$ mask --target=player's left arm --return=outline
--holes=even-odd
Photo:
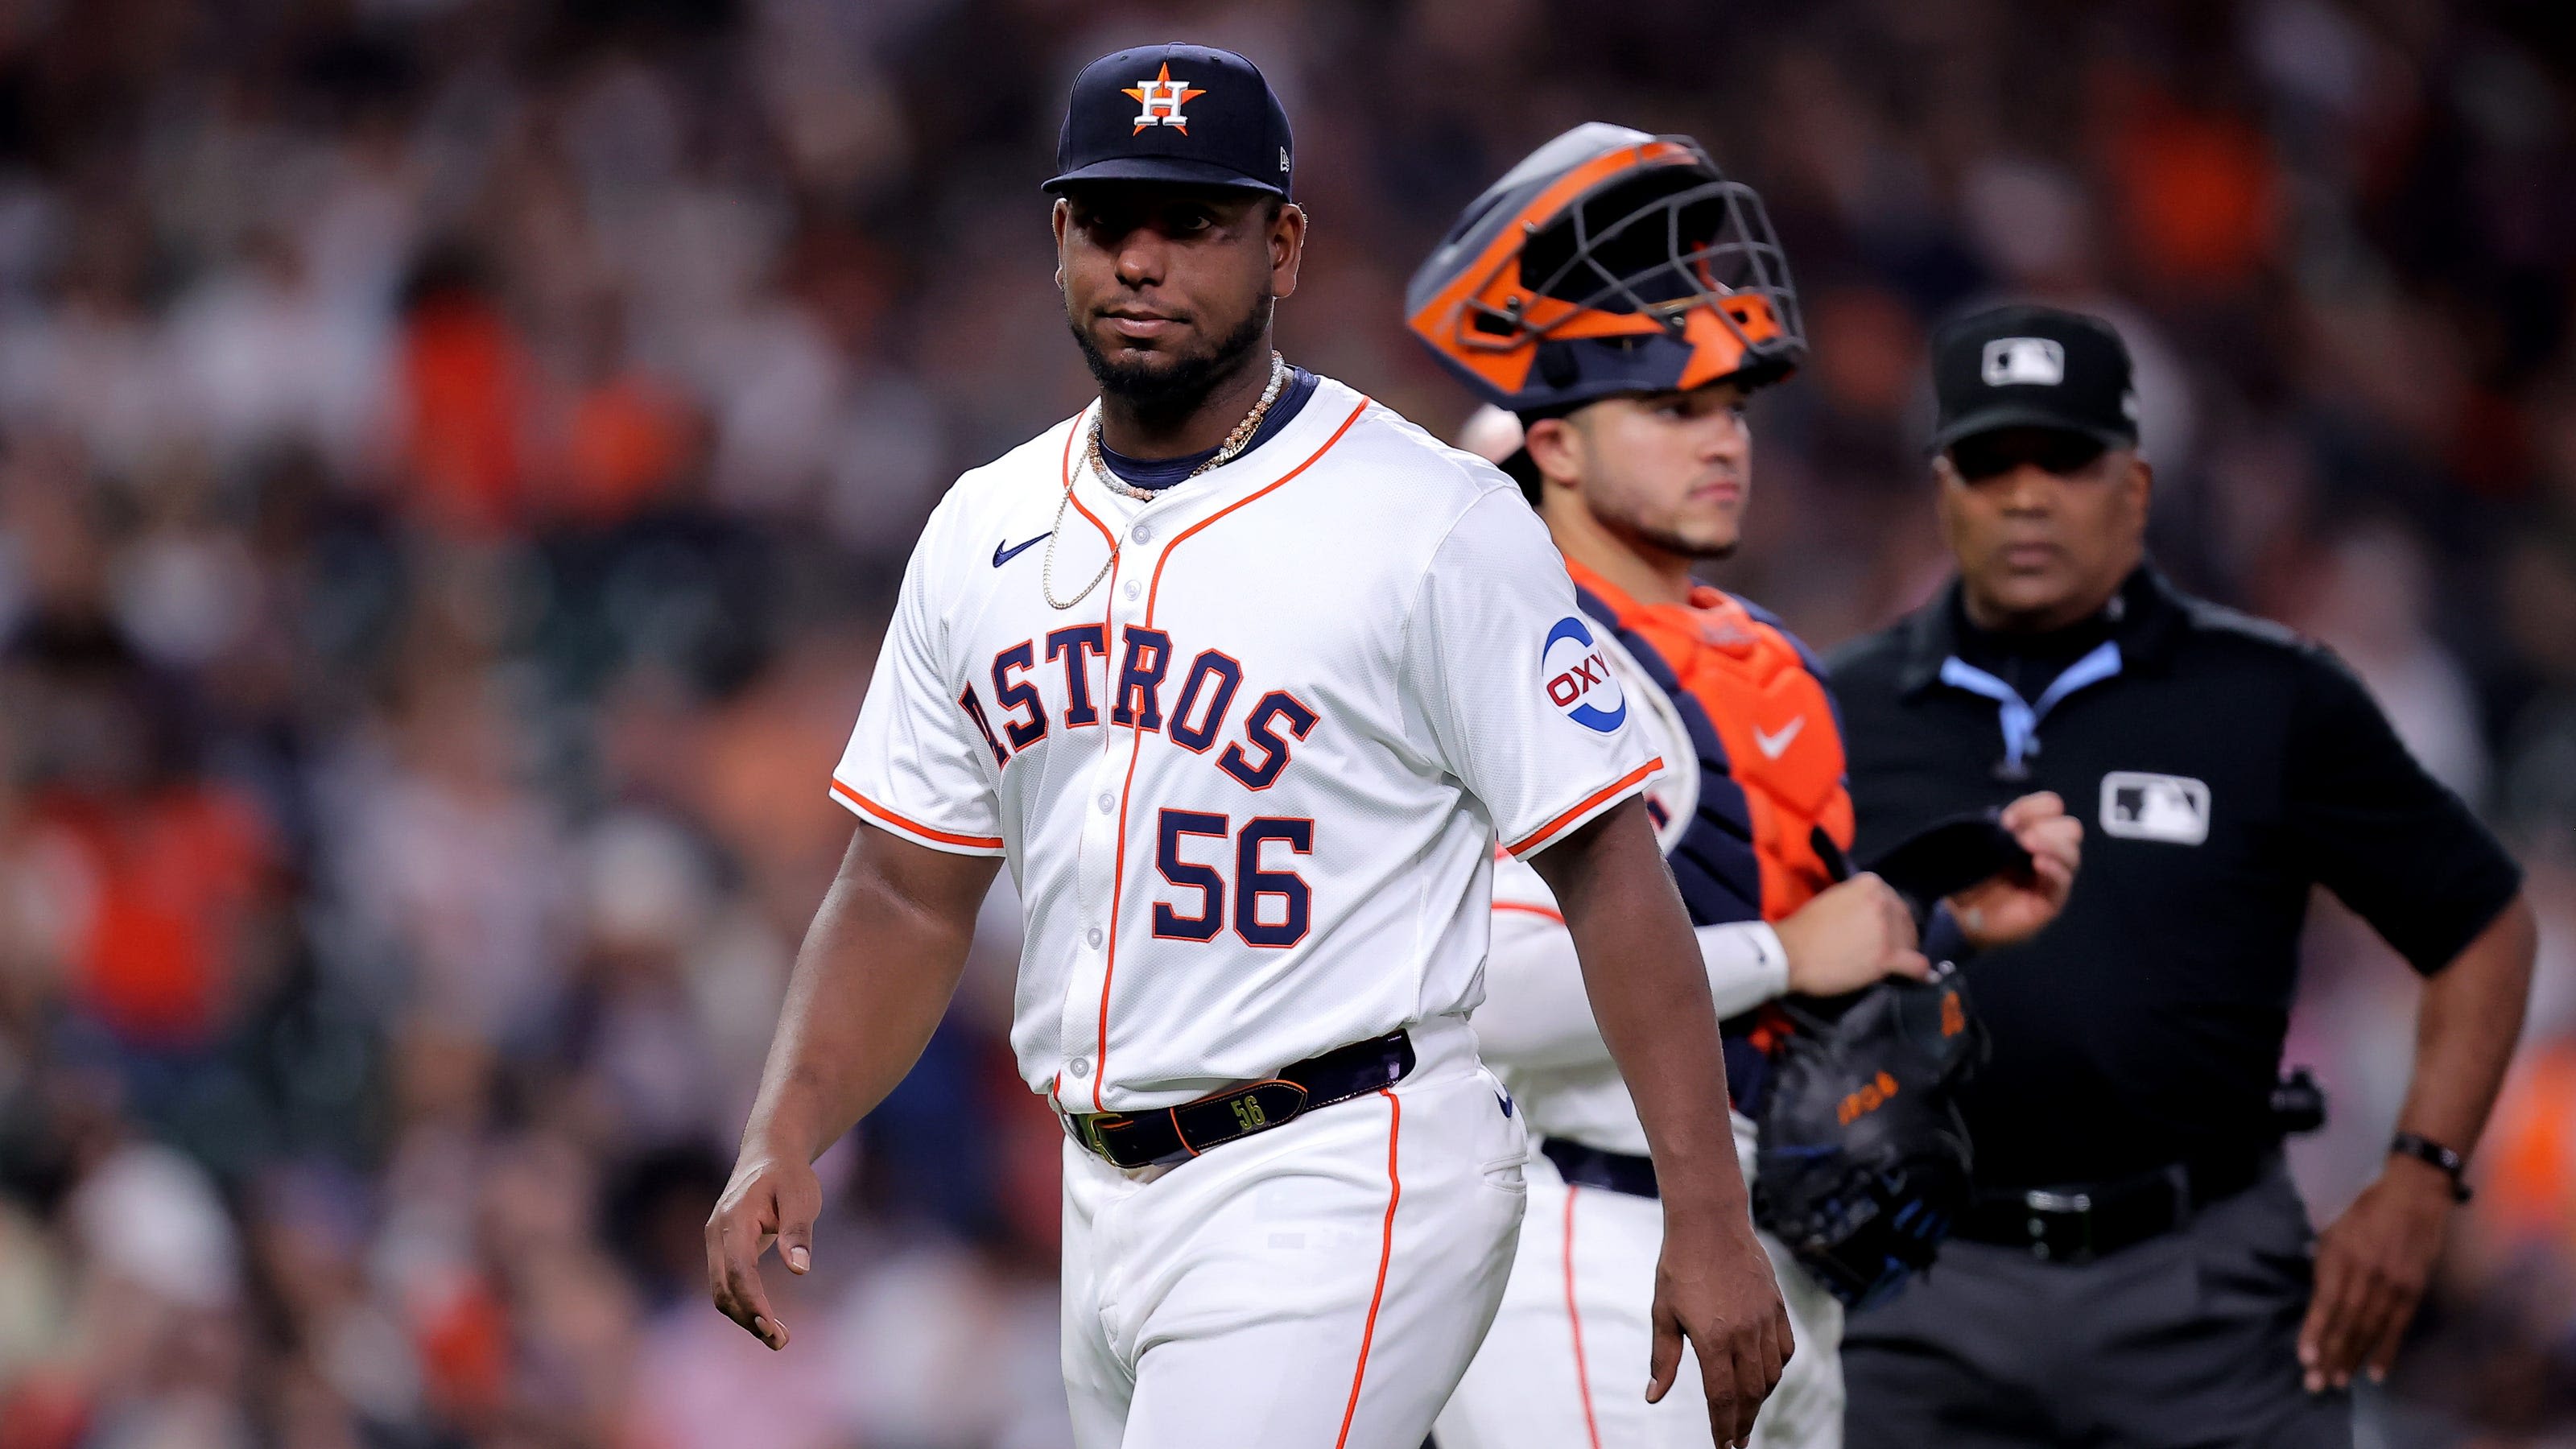
[[[2413,1074],[2397,1126],[2468,1158],[2481,1136],[2522,1027],[2536,951],[2536,926],[2514,862],[2459,799],[2421,770],[2355,676],[2318,649],[2306,657],[2293,712],[2285,785],[2288,847],[2311,875],[2372,924],[2427,979],[2421,996]],[[2430,1279],[2454,1199],[2448,1174],[2416,1158],[2392,1152],[2380,1176],[2319,1237],[2311,1305],[2299,1339],[2300,1366],[2310,1391],[2346,1386],[2357,1369],[2384,1376]]]
[[[1674,1379],[1684,1336],[1697,1348],[1717,1440],[1732,1445],[1744,1437],[1794,1347],[1788,1319],[1752,1225],[1747,1190],[1736,1159],[1717,1020],[1698,945],[1640,799],[1632,796],[1529,859],[1553,891],[1573,938],[1592,1011],[1635,1104],[1657,1171],[1666,1220],[1665,1250],[1658,1274],[1650,1399],[1660,1399]]]
[[[1663,1184],[1666,1230],[1654,1301],[1653,1397],[1670,1387],[1685,1338],[1697,1349],[1715,1440],[1741,1441],[1790,1353],[1789,1325],[1767,1257],[1754,1233],[1733,1142],[1716,1016],[1697,941],[1636,791],[1655,769],[1653,752],[1625,722],[1629,712],[1577,609],[1573,588],[1544,527],[1500,473],[1491,473],[1428,558],[1401,626],[1401,677],[1411,741],[1478,800],[1512,853],[1535,864],[1566,922],[1599,1028],[1629,1088]]]

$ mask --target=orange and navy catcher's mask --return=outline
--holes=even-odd
[[[1473,202],[1411,279],[1405,300],[1409,327],[1442,362],[1485,400],[1519,414],[1560,413],[1605,396],[1692,388],[1729,378],[1749,390],[1789,376],[1806,349],[1787,262],[1756,192],[1724,177],[1695,141],[1587,122],[1537,149]]]

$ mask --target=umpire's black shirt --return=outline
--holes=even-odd
[[[2423,773],[2354,676],[2326,650],[2281,628],[2177,593],[2152,567],[2140,567],[2099,618],[2054,635],[2008,636],[1975,629],[1966,619],[1955,580],[1944,596],[1885,631],[1851,643],[1833,661],[1863,862],[1930,824],[2053,789],[2085,826],[2084,862],[2064,913],[2033,941],[1980,956],[1968,971],[1974,1000],[1993,1031],[1994,1057],[1963,1095],[1980,1186],[2018,1188],[2103,1181],[2171,1163],[2238,1155],[2273,1140],[2266,1121],[2293,996],[2297,942],[2312,883],[2328,887],[2427,975],[2447,964],[2513,899],[2520,871],[2456,796]]]

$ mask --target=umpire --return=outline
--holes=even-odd
[[[2127,349],[2098,318],[2018,305],[1972,315],[1940,330],[1933,343],[1938,517],[1959,574],[1937,600],[1834,660],[1863,860],[1937,822],[2048,788],[2088,821],[2087,863],[2060,918],[2031,942],[1980,956],[1966,978],[1994,1039],[1992,1061],[1961,1096],[1976,1155],[1976,1195],[1936,1266],[1884,1306],[1852,1317],[1844,1346],[1850,1443],[1873,1446],[2350,1446],[2352,1373],[2384,1373],[2417,1304],[2521,1023],[2536,939],[2516,866],[2464,805],[2417,766],[2355,677],[2322,646],[2178,592],[2143,557],[2153,472],[2139,453]],[[2322,1235],[2313,1234],[2278,1147],[2290,1115],[2274,1105],[2303,915],[2315,884],[2356,910],[2425,977],[2411,1084],[2382,1173]]]

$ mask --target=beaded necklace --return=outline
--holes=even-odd
[[[1259,399],[1214,454],[1191,470],[1192,479],[1233,460],[1247,447],[1292,374],[1280,354],[1273,351],[1267,384]],[[1063,535],[1063,517],[1072,500],[1073,480],[1068,479],[1042,564],[1041,580],[1043,597],[1052,608],[1062,612],[1077,606],[1106,577],[1118,559],[1120,545],[1113,540],[1109,555],[1092,578],[1069,600],[1058,600],[1051,581],[1057,541]],[[1086,465],[1105,487],[1116,493],[1136,500],[1151,500],[1156,491],[1137,487],[1116,476],[1104,463],[1101,445],[1101,413],[1095,411],[1087,433]]]

